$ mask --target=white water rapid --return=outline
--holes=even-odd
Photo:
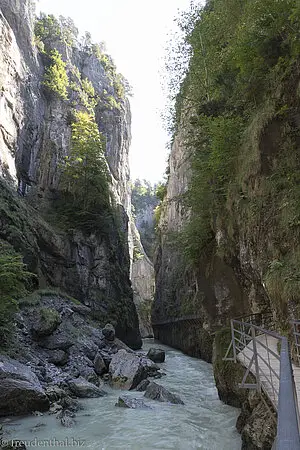
[[[172,405],[144,399],[153,409],[127,409],[114,406],[119,395],[124,394],[137,398],[143,398],[143,392],[125,392],[104,388],[109,392],[106,397],[81,401],[84,409],[78,412],[76,418],[76,426],[72,428],[64,428],[55,417],[47,414],[38,417],[34,416],[20,419],[7,419],[5,427],[10,429],[12,438],[31,441],[30,447],[27,441],[27,449],[38,448],[50,448],[54,449],[69,448],[82,448],[96,450],[199,450],[237,450],[241,448],[241,439],[235,428],[235,424],[239,411],[222,403],[218,398],[213,376],[212,366],[200,360],[189,357],[178,351],[150,340],[145,340],[143,349],[147,351],[150,346],[163,348],[166,352],[166,362],[160,365],[167,375],[160,379],[155,381],[181,397],[185,405]]]

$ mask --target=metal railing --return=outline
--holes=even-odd
[[[231,342],[224,358],[226,360],[239,361],[246,369],[243,379],[239,386],[242,388],[255,389],[260,393],[264,392],[278,415],[277,427],[276,449],[281,450],[285,449],[296,450],[300,449],[300,435],[298,403],[288,342],[287,338],[280,335],[274,331],[270,331],[256,325],[252,322],[248,322],[250,316],[241,320],[231,320]],[[247,382],[250,373],[255,376],[255,382]],[[265,403],[271,413],[273,412],[266,402]],[[300,332],[299,334],[299,347],[300,345]],[[229,356],[231,351],[233,356]]]
[[[295,346],[297,357],[298,363],[300,366],[300,321],[298,320],[293,320],[292,322],[294,338],[295,338]]]

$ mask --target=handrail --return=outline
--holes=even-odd
[[[276,445],[276,450],[300,450],[300,422],[296,389],[293,375],[293,371],[288,341],[286,337],[282,336],[276,332],[265,329],[253,323],[243,320],[231,319],[231,343],[223,359],[241,362],[247,368],[240,387],[245,388],[256,389],[260,392],[262,391],[266,394],[277,413],[278,419]],[[251,384],[246,382],[250,371],[256,378],[256,384]],[[295,321],[294,332],[300,337],[300,321]],[[280,355],[278,354],[277,343],[281,345]],[[300,349],[300,339],[299,340],[297,350],[299,357]],[[229,353],[232,349],[233,357],[229,357]]]
[[[288,342],[287,337],[282,337],[281,344],[280,367],[280,379],[279,394],[278,415],[277,438],[276,447],[278,450],[285,449],[296,450],[300,448],[299,423],[299,417],[298,404],[295,400],[296,395],[292,368]]]
[[[165,325],[173,323],[176,323],[184,321],[195,320],[199,320],[203,321],[203,316],[195,315],[190,315],[181,317],[174,318],[171,318],[167,320],[163,321],[152,322],[152,326],[158,326]]]
[[[294,320],[292,321],[293,329],[294,339],[296,350],[298,362],[299,366],[300,364],[300,320]]]

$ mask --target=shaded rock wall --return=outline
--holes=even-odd
[[[66,64],[67,73],[71,81],[76,68],[82,79],[87,77],[92,83],[96,93],[101,99],[95,109],[96,121],[99,129],[106,138],[106,156],[112,180],[111,188],[116,206],[114,216],[106,226],[108,232],[104,235],[97,234],[86,237],[76,228],[67,232],[60,228],[51,214],[51,205],[59,190],[61,171],[60,163],[69,152],[71,133],[71,120],[74,104],[82,108],[77,92],[69,88],[67,101],[46,93],[42,83],[45,66],[45,57],[38,53],[34,43],[32,6],[30,0],[0,0],[0,7],[0,159],[0,175],[11,187],[1,183],[0,205],[1,215],[0,237],[9,242],[19,251],[23,253],[29,268],[38,274],[40,287],[49,285],[61,288],[92,308],[101,322],[112,321],[116,327],[117,334],[126,342],[137,348],[141,344],[137,317],[130,280],[130,254],[133,250],[129,217],[131,206],[130,198],[128,153],[131,139],[131,114],[127,98],[118,99],[119,107],[113,107],[103,100],[103,91],[115,98],[116,95],[108,74],[97,57],[81,50],[75,45],[71,46],[60,40],[53,40],[50,47],[58,50]],[[25,195],[25,199],[18,198],[15,193],[17,182],[20,194]]]
[[[210,334],[227,323],[230,318],[267,309],[269,305],[269,300],[257,272],[251,265],[251,258],[246,248],[242,247],[238,255],[234,253],[226,258],[218,251],[224,245],[221,231],[216,233],[215,239],[211,241],[201,256],[198,267],[192,267],[187,261],[177,240],[179,234],[189,220],[190,213],[184,202],[184,195],[186,194],[191,176],[191,164],[192,152],[186,144],[185,125],[183,122],[174,143],[170,156],[170,173],[167,188],[167,194],[162,205],[162,211],[159,226],[159,238],[155,261],[156,283],[155,299],[152,318],[154,323],[191,315],[196,315],[202,318],[202,328],[204,333]],[[201,344],[197,338],[194,342],[194,348],[200,347],[195,354],[211,355],[212,349],[207,352],[207,342],[201,349]],[[176,342],[176,332],[173,339],[170,334],[170,342],[177,347],[184,345],[183,340]],[[159,332],[166,343],[168,333],[164,330]],[[191,341],[188,328],[186,334],[187,342]]]
[[[132,282],[134,302],[136,306],[139,318],[139,323],[141,335],[143,337],[153,337],[153,332],[151,324],[151,311],[154,299],[155,283],[155,277],[153,265],[145,252],[140,240],[140,237],[137,229],[133,221],[131,225],[134,245],[131,278]]]

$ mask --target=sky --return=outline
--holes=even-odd
[[[167,164],[168,153],[167,144],[169,140],[167,133],[164,129],[161,114],[166,103],[166,99],[162,87],[162,78],[163,64],[166,53],[167,43],[176,29],[174,18],[178,16],[179,11],[187,10],[191,0],[51,0],[37,0],[37,9],[57,16],[62,15],[73,19],[80,32],[89,31],[95,42],[105,41],[108,53],[112,56],[117,66],[118,71],[124,75],[132,86],[134,96],[130,99],[132,114],[132,142],[130,153],[131,179],[145,179],[153,183],[162,180]]]

